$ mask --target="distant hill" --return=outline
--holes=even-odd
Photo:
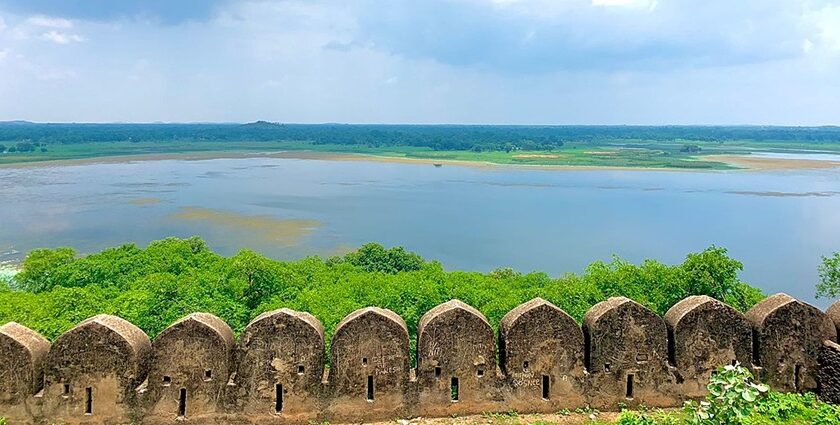
[[[245,128],[258,129],[272,129],[281,128],[285,125],[275,122],[270,122],[261,120],[259,121],[253,122],[241,125],[241,127]]]
[[[35,125],[35,123],[27,121],[21,120],[14,120],[10,121],[0,121],[0,125],[6,125],[10,126],[17,125]]]

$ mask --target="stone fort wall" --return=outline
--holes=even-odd
[[[702,397],[711,372],[718,366],[738,362],[751,368],[761,379],[780,391],[815,391],[828,401],[840,402],[840,345],[836,344],[840,325],[840,301],[826,312],[781,293],[763,300],[745,315],[712,298],[697,295],[679,302],[663,318],[628,298],[616,297],[595,305],[586,314],[581,328],[569,315],[545,300],[534,299],[512,310],[500,322],[498,340],[483,314],[456,299],[430,310],[418,324],[416,366],[412,366],[406,323],[393,311],[372,307],[353,312],[337,325],[326,365],[323,327],[316,317],[284,308],[260,315],[249,324],[237,341],[228,324],[211,314],[194,313],[176,322],[151,341],[139,328],[116,316],[92,316],[51,343],[36,333],[14,322],[0,326],[0,414],[11,424],[173,424],[181,421],[205,424],[307,423],[311,421],[359,422],[417,416],[448,416],[512,410],[524,413],[549,412],[587,406],[604,410],[627,406],[679,407],[685,399]]]

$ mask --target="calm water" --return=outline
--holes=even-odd
[[[17,261],[26,251],[39,247],[71,246],[84,253],[128,242],[142,244],[168,236],[202,235],[212,247],[227,256],[246,246],[280,259],[294,259],[308,254],[335,255],[369,241],[404,246],[451,268],[486,271],[506,265],[522,271],[541,270],[553,275],[581,271],[589,262],[616,254],[634,262],[653,257],[668,263],[680,262],[686,254],[714,244],[729,248],[731,254],[746,264],[741,278],[770,292],[783,291],[812,302],[819,256],[840,249],[840,174],[835,170],[705,173],[618,171],[554,171],[380,163],[372,162],[256,158],[191,161],[170,160],[0,169],[0,262]]]

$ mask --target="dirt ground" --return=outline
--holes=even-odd
[[[745,155],[709,155],[702,158],[706,160],[717,161],[727,163],[739,167],[754,170],[783,170],[806,169],[823,169],[840,167],[840,161],[804,159],[789,159],[777,158],[757,157]]]
[[[609,412],[576,413],[572,412],[567,414],[527,414],[521,415],[513,413],[491,414],[467,416],[451,418],[426,418],[400,419],[392,421],[373,423],[377,425],[513,425],[517,424],[528,425],[546,425],[551,424],[566,425],[589,424],[598,423],[603,424],[615,422],[620,413]]]

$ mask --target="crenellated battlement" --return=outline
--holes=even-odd
[[[615,297],[591,307],[580,326],[570,316],[546,300],[534,299],[512,310],[500,322],[498,339],[486,318],[474,308],[454,299],[427,312],[418,323],[416,367],[412,368],[408,329],[401,317],[389,310],[371,307],[352,312],[335,328],[327,367],[323,325],[311,314],[282,309],[261,314],[246,327],[238,341],[228,325],[209,313],[194,313],[172,324],[152,341],[139,328],[116,316],[100,315],[86,320],[59,337],[52,345],[38,334],[14,322],[0,326],[0,412],[11,424],[167,424],[182,421],[206,424],[356,422],[416,416],[450,416],[494,411],[547,412],[586,406],[615,410],[619,404],[677,408],[686,399],[702,397],[713,369],[737,361],[751,368],[761,379],[780,391],[818,391],[827,401],[840,402],[840,345],[836,344],[840,325],[840,301],[825,312],[781,293],[763,300],[745,315],[719,301],[705,296],[690,297],[673,306],[663,318],[629,298]]]

